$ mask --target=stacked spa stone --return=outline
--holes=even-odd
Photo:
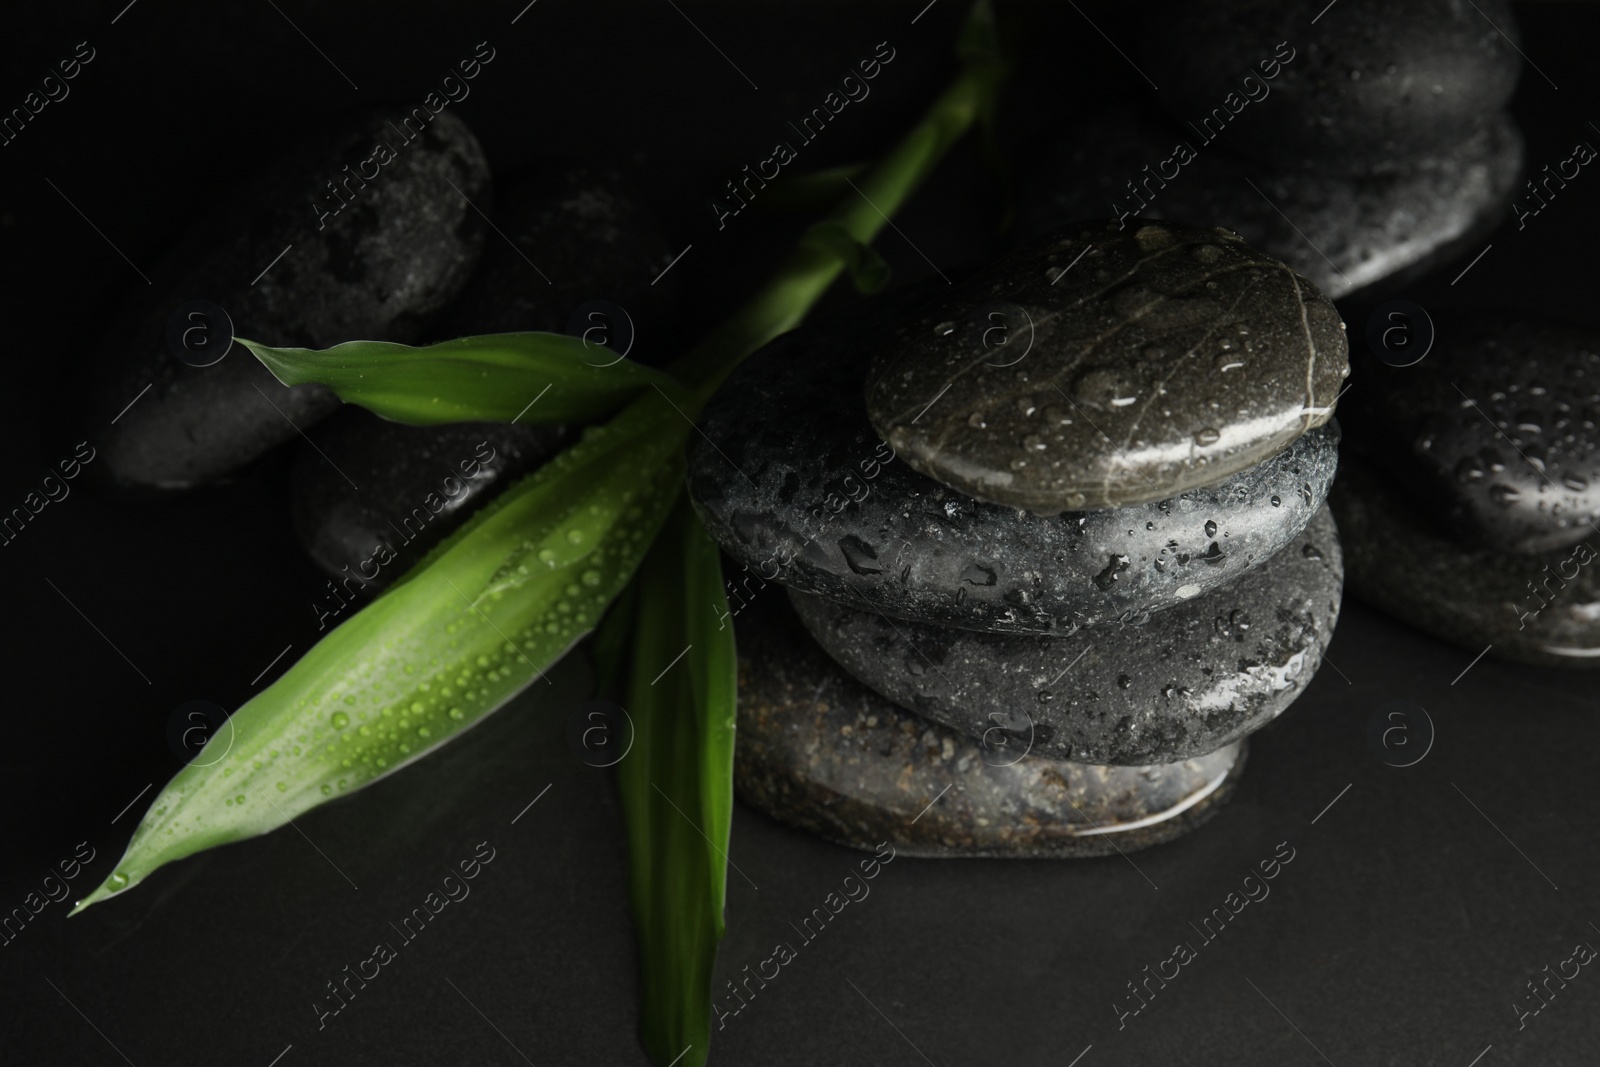
[[[1529,663],[1573,667],[1600,667],[1600,428],[1600,335],[1592,329],[1508,311],[1436,313],[1437,341],[1425,358],[1411,366],[1362,365],[1362,398],[1353,408],[1352,438],[1357,454],[1332,498],[1345,536],[1353,592],[1397,617],[1476,653]]]
[[[881,840],[926,855],[1084,856],[1168,840],[1207,817],[1242,769],[1244,736],[1278,716],[1316,672],[1338,613],[1343,575],[1338,538],[1324,499],[1336,471],[1338,431],[1330,416],[1347,366],[1343,325],[1330,303],[1306,280],[1223,230],[1099,220],[1061,228],[959,284],[878,299],[863,312],[789,333],[748,359],[712,399],[690,457],[690,492],[709,530],[735,562],[728,587],[740,638],[740,713],[735,787],[749,805],[843,843],[871,847]]]
[[[1018,231],[1024,238],[1092,213],[1111,211],[1133,226],[1141,219],[1207,220],[1236,230],[1251,244],[1296,268],[1335,300],[1386,279],[1393,285],[1417,276],[1476,242],[1497,222],[1521,175],[1524,145],[1507,108],[1519,75],[1515,18],[1505,0],[1485,0],[1476,6],[1447,0],[1418,0],[1399,7],[1377,0],[1344,0],[1310,22],[1323,5],[1240,0],[1200,4],[1185,1],[1147,7],[1139,60],[1162,87],[1146,104],[1125,104],[1047,135],[1019,202]]]

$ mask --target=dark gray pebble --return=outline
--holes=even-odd
[[[601,319],[582,318],[592,341],[621,350],[620,341],[630,333],[634,342],[628,358],[650,363],[664,363],[662,345],[663,320],[675,301],[677,278],[673,273],[651,285],[672,253],[667,240],[632,183],[616,170],[586,166],[538,169],[497,184],[493,231],[488,235],[480,264],[468,286],[450,306],[435,332],[440,340],[478,334],[520,331],[568,332],[574,313],[587,304],[604,301],[622,310],[621,320],[612,322],[615,312],[604,312]],[[594,362],[609,358],[597,351]]]
[[[1516,19],[1507,0],[1409,0],[1401,5],[1378,0],[1312,1],[1286,4],[1276,0],[1222,0],[1203,4],[1171,0],[1146,7],[1141,64],[1159,75],[1157,97],[1180,122],[1211,123],[1236,151],[1248,152],[1276,166],[1305,161],[1315,168],[1366,174],[1395,168],[1407,157],[1438,151],[1478,131],[1480,120],[1510,102],[1521,68]]]
[[[1271,722],[1304,691],[1320,664],[1338,618],[1343,576],[1338,535],[1326,506],[1299,537],[1255,571],[1203,597],[1155,616],[1143,625],[1089,630],[1070,638],[999,636],[892,620],[880,614],[805,594],[791,594],[803,622],[825,650],[853,676],[894,702],[976,738],[1001,735],[1043,757],[1120,765],[1172,762],[1213,751]]]
[[[1169,498],[1194,487],[1215,484],[1272,456],[1309,429],[1328,421],[1348,365],[1344,324],[1330,301],[1290,268],[1248,247],[1231,231],[1136,220],[1123,228],[1114,220],[1066,225],[939,295],[900,329],[874,360],[865,395],[872,425],[912,468],[977,499],[1044,512],[1120,507]]]
[[[337,578],[358,577],[356,587],[375,591],[386,586],[512,480],[542,464],[574,436],[566,427],[471,423],[416,428],[387,422],[358,409],[339,414],[312,432],[297,456],[292,487],[294,526],[304,548],[322,569]],[[628,183],[615,172],[579,167],[535,172],[505,184],[498,190],[494,226],[477,271],[435,329],[437,338],[515,331],[567,332],[575,311],[597,300],[599,319],[582,318],[576,329],[588,331],[594,348],[586,358],[599,366],[621,356],[631,334],[633,358],[660,349],[658,328],[674,292],[666,285],[651,287],[651,265],[666,253],[666,242]]]
[[[1393,473],[1414,494],[1414,508],[1461,542],[1507,553],[1543,553],[1600,535],[1600,335],[1595,330],[1512,312],[1469,311],[1434,314],[1436,339],[1429,355],[1411,367],[1391,367],[1376,363],[1363,369],[1360,400],[1353,405],[1352,445]]]
[[[1522,170],[1524,142],[1507,113],[1487,115],[1480,129],[1422,155],[1408,155],[1380,173],[1349,175],[1323,168],[1265,167],[1231,154],[1226,134],[1209,143],[1192,128],[1167,123],[1150,110],[1125,106],[1051,134],[1049,150],[1034,164],[1019,196],[1017,236],[1025,239],[1067,222],[1102,212],[1228,226],[1254,247],[1290,265],[1335,301],[1386,280],[1393,288],[1455,255],[1501,222]]]
[[[745,570],[734,587],[752,596],[771,580],[901,618],[998,632],[1066,634],[1082,626],[1135,617],[1204,595],[1273,555],[1299,533],[1321,505],[1336,470],[1338,426],[1331,422],[1300,437],[1281,453],[1214,486],[1191,489],[1174,498],[1120,509],[1043,516],[966,497],[898,463],[870,426],[859,396],[867,357],[880,339],[882,313],[865,309],[787,334],[747,359],[708,404],[689,452],[689,490],[710,533]]]
[[[297,453],[291,484],[292,517],[297,538],[319,568],[340,580],[356,579],[344,588],[350,593],[377,592],[391,583],[507,484],[545,462],[575,435],[565,427],[487,423],[460,423],[420,428],[387,421],[364,410],[352,407],[311,431],[311,442]]]
[[[1420,511],[1416,497],[1373,473],[1364,463],[1350,459],[1342,471],[1329,500],[1340,523],[1351,594],[1412,625],[1477,654],[1523,663],[1583,669],[1600,668],[1600,536],[1593,535],[1571,546],[1535,555],[1513,555],[1465,546],[1440,534]]]
[[[339,406],[334,394],[319,386],[284,387],[239,344],[220,363],[200,369],[179,361],[166,347],[168,319],[177,307],[191,300],[210,300],[230,314],[236,334],[273,346],[324,347],[360,338],[411,343],[421,339],[429,321],[467,281],[484,239],[485,223],[468,199],[487,212],[491,208],[489,171],[481,149],[467,126],[446,109],[406,140],[400,131],[406,115],[385,110],[370,112],[290,152],[191,231],[158,272],[159,283],[135,295],[106,334],[94,406],[95,433],[103,434],[103,468],[120,488],[147,491],[182,490],[215,480],[309,427]],[[386,164],[368,163],[382,144],[393,154]]]
[[[873,851],[885,841],[901,854],[931,857],[1073,858],[1123,853],[1173,840],[1207,821],[1231,792],[1244,767],[1244,741],[1197,759],[1151,767],[1104,767],[1048,760],[999,745],[990,747],[898,708],[848,677],[811,642],[782,603],[782,614],[757,609],[740,616],[738,734],[734,769],[736,794],[743,803],[784,823],[844,845]]]

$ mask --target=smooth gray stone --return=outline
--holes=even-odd
[[[1487,115],[1480,129],[1422,155],[1407,155],[1380,173],[1350,175],[1324,168],[1269,167],[1235,156],[1226,131],[1210,143],[1192,127],[1167,122],[1149,108],[1122,106],[1090,120],[1077,122],[1049,136],[1049,149],[1031,170],[1019,195],[1016,236],[1024,239],[1097,212],[1228,226],[1254,247],[1287,263],[1335,301],[1386,279],[1395,286],[1450,258],[1498,225],[1520,177],[1524,156],[1522,136],[1507,112]],[[1172,162],[1180,145],[1188,146],[1194,157],[1181,167]]]
[[[895,703],[976,738],[1002,734],[1041,757],[1111,765],[1167,763],[1214,751],[1269,723],[1302,693],[1319,666],[1338,619],[1343,578],[1339,539],[1331,513],[1323,506],[1306,530],[1282,551],[1234,583],[1135,626],[1086,630],[1070,638],[1000,636],[892,620],[880,614],[790,590],[800,618],[823,648],[854,677]]]
[[[1353,459],[1344,467],[1329,499],[1341,527],[1351,593],[1412,626],[1478,654],[1527,664],[1586,669],[1600,668],[1600,563],[1595,562],[1600,536],[1593,535],[1574,545],[1535,555],[1514,555],[1465,546],[1440,534],[1419,506],[1415,495],[1376,475],[1367,464]]]
[[[662,328],[677,295],[677,277],[673,272],[651,285],[674,250],[646,206],[639,190],[620,172],[605,167],[581,166],[536,169],[497,184],[494,226],[471,282],[451,304],[436,332],[440,340],[476,334],[530,330],[565,333],[575,310],[590,301],[607,301],[620,307],[630,321],[635,342],[628,357],[643,362],[663,363]],[[596,344],[620,340],[622,323],[599,323],[592,336]],[[600,363],[611,357],[597,352],[592,361]]]
[[[1351,409],[1361,432],[1352,431],[1352,444],[1391,472],[1413,494],[1415,510],[1435,518],[1442,531],[1463,543],[1507,553],[1545,553],[1600,535],[1600,334],[1589,328],[1509,311],[1458,311],[1433,315],[1437,336],[1432,350],[1416,365],[1395,368],[1375,362],[1363,368],[1361,398]]]
[[[215,365],[197,369],[178,360],[166,347],[168,318],[190,299],[210,300],[229,313],[236,333],[268,345],[318,348],[358,339],[414,343],[422,338],[430,320],[465,285],[484,240],[485,223],[471,203],[490,211],[490,179],[486,160],[472,132],[447,109],[434,117],[408,143],[398,132],[406,113],[380,109],[365,113],[330,133],[289,151],[194,229],[156,272],[162,282],[134,295],[105,336],[94,406],[96,422],[105,426],[102,467],[116,486],[135,491],[176,491],[213,481],[297,435],[339,407],[337,397],[321,386],[284,387],[240,344]],[[387,164],[363,166],[383,143],[395,154]],[[337,180],[344,200],[335,198],[327,183]],[[375,167],[378,173],[363,184],[360,172]]]
[[[1043,515],[968,498],[897,462],[869,424],[859,396],[867,358],[882,336],[884,314],[864,309],[789,333],[754,354],[731,375],[707,406],[689,450],[688,488],[704,523],[723,550],[746,568],[734,588],[754,591],[769,580],[906,619],[1000,632],[1068,634],[1085,625],[1131,619],[1184,602],[1230,581],[1275,553],[1299,533],[1321,505],[1336,471],[1339,430],[1335,421],[1304,434],[1281,453],[1214,486],[1191,489],[1174,498],[1112,510]]]
[[[885,841],[901,854],[931,857],[1074,858],[1124,853],[1175,839],[1207,821],[1231,792],[1244,768],[1245,742],[1236,742],[1212,754],[1163,766],[1131,767],[1090,766],[1030,756],[997,740],[988,746],[897,707],[849,678],[807,637],[780,600],[739,616],[739,702],[734,774],[735,793],[743,803],[783,823],[851,847],[875,851]]]
[[[1508,0],[1408,0],[1403,5],[1377,0],[1313,0],[1287,4],[1277,0],[1217,0],[1204,4],[1170,0],[1145,8],[1140,51],[1144,68],[1159,72],[1157,98],[1179,120],[1198,124],[1211,114],[1237,152],[1248,152],[1278,167],[1288,158],[1317,168],[1365,174],[1399,167],[1405,158],[1438,151],[1477,132],[1480,120],[1510,103],[1522,67],[1516,18]]]
[[[318,426],[311,434],[312,442],[297,453],[291,479],[291,507],[295,534],[308,555],[325,572],[338,579],[355,579],[347,593],[374,593],[388,586],[507,485],[545,462],[576,435],[568,427],[465,422],[420,428],[387,421],[353,406]]]
[[[867,380],[867,410],[874,428],[912,468],[977,499],[1044,512],[1128,506],[1172,497],[1188,489],[1217,483],[1274,455],[1306,431],[1329,420],[1348,365],[1344,325],[1332,303],[1294,270],[1248,247],[1232,232],[1155,222],[1070,224],[1030,243],[925,305],[878,353]]]
[[[296,458],[291,493],[295,531],[304,549],[323,570],[337,578],[357,577],[351,591],[383,589],[511,482],[545,462],[575,437],[570,427],[538,425],[536,406],[517,424],[465,423],[419,428],[387,422],[358,409],[342,412],[311,431]],[[629,184],[616,172],[575,167],[532,172],[499,187],[492,234],[475,274],[432,332],[438,338],[513,331],[566,332],[574,311],[590,301],[610,301],[601,319],[581,321],[594,346],[585,358],[599,366],[619,357],[625,340],[623,317],[631,327],[634,357],[660,352],[658,327],[675,293],[666,284],[651,287],[652,265],[667,256],[667,243]]]

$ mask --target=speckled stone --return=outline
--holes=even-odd
[[[779,600],[739,615],[739,711],[734,773],[736,794],[743,803],[779,821],[844,845],[871,850],[887,840],[900,854],[930,857],[1077,858],[1128,852],[1175,839],[1208,820],[1231,791],[1244,766],[1244,741],[1209,755],[1160,767],[1105,767],[1046,760],[997,743],[990,747],[900,709],[849,678],[813,644]]]
[[[170,354],[165,343],[168,318],[181,303],[207,299],[228,311],[237,334],[274,346],[324,347],[358,338],[416,343],[432,318],[464,285],[480,252],[486,226],[464,195],[486,211],[491,207],[489,171],[482,150],[468,128],[448,110],[437,115],[407,144],[396,130],[405,115],[380,109],[366,113],[325,136],[277,156],[278,161],[193,229],[155,272],[158,282],[135,293],[109,330],[102,347],[92,417],[104,459],[95,466],[123,489],[151,492],[187,489],[217,479],[313,425],[338,407],[337,397],[321,386],[284,387],[240,345],[212,367],[193,368]],[[385,142],[395,155],[362,187],[357,170]],[[342,210],[326,182],[349,181]]]
[[[1600,534],[1600,333],[1586,328],[1512,312],[1472,312],[1434,314],[1437,337],[1432,351],[1418,364],[1400,369],[1375,362],[1363,369],[1361,401],[1352,407],[1360,432],[1351,434],[1360,451],[1389,470],[1414,494],[1416,509],[1435,518],[1456,540],[1505,553],[1550,552]]]
[[[1081,626],[1137,617],[1203,595],[1266,559],[1296,536],[1322,504],[1337,466],[1338,425],[1333,421],[1300,437],[1281,453],[1214,486],[1188,490],[1175,498],[1119,509],[1043,516],[966,497],[898,463],[872,430],[859,396],[867,357],[882,336],[881,313],[864,309],[786,334],[746,360],[710,401],[689,450],[689,488],[706,527],[727,553],[746,568],[739,580],[753,589],[770,580],[901,618],[998,632],[1067,634]]]
[[[311,431],[311,442],[297,453],[291,480],[292,517],[297,538],[314,563],[335,578],[357,577],[351,591],[377,592],[391,583],[507,484],[549,459],[575,435],[567,427],[486,423],[461,423],[419,428],[387,421],[352,406]]]
[[[1122,106],[1091,120],[1073,123],[1049,137],[1050,148],[1031,169],[1019,195],[1016,237],[1025,239],[1096,212],[1137,212],[1140,218],[1211,222],[1237,231],[1247,243],[1288,264],[1336,301],[1385,280],[1393,287],[1419,275],[1481,239],[1501,221],[1520,176],[1524,157],[1522,138],[1508,113],[1488,115],[1480,129],[1422,155],[1408,155],[1384,172],[1348,175],[1324,168],[1264,167],[1231,154],[1226,132],[1210,144],[1192,128],[1168,123],[1150,109]],[[1190,147],[1195,157],[1180,167],[1172,162],[1179,144]]]
[[[1203,4],[1171,0],[1144,8],[1141,67],[1158,73],[1159,99],[1178,120],[1198,123],[1218,109],[1229,143],[1280,166],[1288,158],[1313,160],[1316,166],[1366,174],[1395,166],[1407,156],[1438,150],[1474,132],[1480,119],[1509,103],[1521,70],[1516,19],[1508,0],[1408,0],[1403,5],[1379,0],[1341,0],[1324,11],[1324,0],[1287,4],[1274,0],[1223,0]]]
[[[1070,638],[1003,636],[895,621],[873,611],[790,591],[800,617],[824,650],[857,679],[898,704],[977,739],[999,730],[1043,757],[1113,765],[1168,763],[1216,750],[1275,719],[1304,691],[1320,664],[1338,618],[1343,576],[1338,534],[1325,506],[1302,534],[1263,566],[1230,584],[1137,626],[1090,629]]]
[[[874,428],[912,468],[977,499],[1044,512],[1128,506],[1172,497],[1192,487],[1213,484],[1270,457],[1307,430],[1328,420],[1348,364],[1344,326],[1332,303],[1292,269],[1248,247],[1230,231],[1151,222],[1121,226],[1114,221],[1071,224],[1029,244],[923,307],[878,354],[868,378],[867,409]]]
[[[479,267],[468,286],[449,308],[435,332],[440,340],[476,334],[530,330],[566,333],[573,312],[586,302],[604,300],[619,306],[631,318],[636,343],[628,358],[646,362],[662,362],[661,324],[676,298],[678,278],[672,273],[651,285],[673,250],[631,181],[615,170],[586,166],[528,171],[496,186],[495,232],[489,233]]]
[[[1476,654],[1530,664],[1587,669],[1600,668],[1600,538],[1594,534],[1575,545],[1536,555],[1515,555],[1468,547],[1441,535],[1418,509],[1415,497],[1374,474],[1366,464],[1351,459],[1343,468],[1329,500],[1340,524],[1351,593],[1395,617]]]

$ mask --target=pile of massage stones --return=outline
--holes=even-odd
[[[1309,684],[1334,630],[1344,580],[1337,532],[1324,500],[1336,473],[1338,428],[1331,415],[1348,368],[1345,327],[1331,302],[1300,275],[1225,230],[1099,220],[1061,227],[961,281],[869,297],[854,312],[786,334],[751,357],[710,401],[688,461],[691,497],[732,564],[725,569],[740,658],[736,791],[746,805],[839,843],[930,856],[1091,857],[1167,841],[1208,819],[1242,773],[1246,736],[1275,719]]]

